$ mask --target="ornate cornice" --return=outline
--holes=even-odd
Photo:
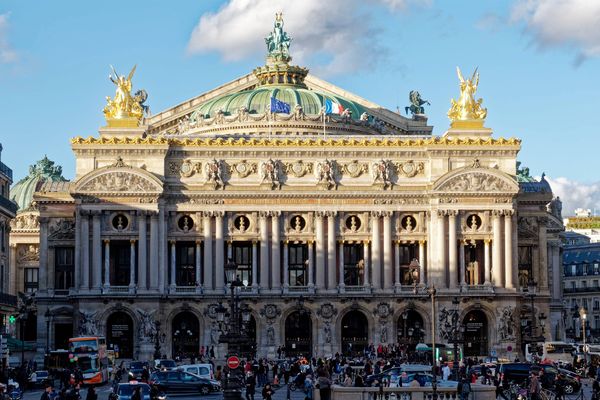
[[[105,137],[97,138],[91,137],[87,138],[77,137],[71,139],[71,145],[162,145],[200,147],[269,147],[273,146],[304,147],[387,147],[391,146],[402,147],[416,147],[431,146],[442,147],[465,146],[507,146],[520,147],[521,140],[516,138],[497,138],[459,138],[437,137],[412,139],[391,137],[383,138],[378,137],[336,138],[240,138],[231,137],[227,138],[170,138],[149,136],[145,138],[133,137]]]

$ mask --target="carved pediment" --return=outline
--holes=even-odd
[[[77,182],[75,192],[96,193],[116,192],[120,194],[137,193],[156,193],[162,191],[162,182],[156,177],[145,170],[126,165],[122,162],[95,170],[84,176]]]
[[[470,193],[493,192],[509,192],[518,193],[518,185],[514,179],[507,175],[496,170],[481,168],[467,168],[448,173],[437,181],[434,186],[434,191],[445,192],[461,192]]]

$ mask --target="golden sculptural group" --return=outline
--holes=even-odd
[[[479,80],[479,74],[476,69],[470,79],[464,79],[464,78],[459,67],[457,67],[457,72],[460,83],[460,96],[458,100],[451,99],[451,107],[447,114],[454,126],[456,121],[468,121],[476,125],[483,126],[483,121],[487,115],[487,109],[481,106],[483,99],[475,100],[474,96],[478,86]]]
[[[108,78],[116,85],[116,92],[114,98],[106,97],[107,103],[103,110],[106,119],[109,126],[129,127],[134,126],[138,126],[141,119],[144,113],[144,108],[143,104],[147,96],[145,91],[141,90],[132,96],[131,92],[132,88],[132,83],[131,81],[136,69],[136,66],[133,67],[128,76],[118,75],[115,69],[111,66],[112,72]]]

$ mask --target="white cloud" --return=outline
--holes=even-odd
[[[9,13],[0,14],[0,63],[11,63],[17,61],[17,54],[12,48],[9,43],[8,38],[8,21]]]
[[[554,195],[560,197],[563,203],[563,208],[562,215],[565,217],[574,215],[574,210],[578,208],[589,209],[600,211],[600,182],[589,184],[585,184],[580,182],[574,181],[564,177],[552,178],[546,177],[552,188]]]
[[[373,66],[385,56],[386,50],[378,39],[380,28],[375,26],[367,9],[360,0],[305,0],[293,2],[282,0],[230,0],[216,12],[203,14],[191,35],[188,45],[188,53],[192,54],[215,51],[219,53],[225,61],[237,61],[249,56],[267,54],[264,39],[272,28],[275,12],[282,10],[284,14],[285,29],[293,39],[290,51],[294,63],[302,65],[310,65],[320,73],[327,75],[354,71]],[[406,9],[410,3],[428,4],[430,0],[372,0],[371,3],[377,3],[392,11]]]
[[[576,63],[580,63],[587,58],[600,56],[600,1],[594,0],[517,0],[512,10],[511,21],[516,22],[524,22],[526,31],[533,37],[535,43],[541,48],[545,48],[553,46],[562,46],[574,49],[577,54]]]

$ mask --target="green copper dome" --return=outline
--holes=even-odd
[[[352,112],[352,118],[358,120],[363,112],[367,110],[357,103],[341,97],[312,90],[296,85],[287,85],[271,85],[259,86],[255,88],[215,98],[199,106],[194,113],[196,117],[202,116],[206,118],[214,117],[219,110],[223,111],[225,115],[235,115],[239,109],[245,107],[250,114],[260,114],[265,113],[270,105],[270,98],[272,97],[289,104],[292,112],[297,105],[301,106],[305,114],[310,115],[316,115],[320,113],[326,99],[336,102]]]
[[[29,208],[33,199],[34,193],[39,190],[44,183],[49,181],[54,182],[62,182],[67,180],[62,175],[62,167],[56,166],[54,162],[49,160],[46,156],[35,164],[30,166],[29,171],[29,175],[16,183],[11,189],[10,194],[11,200],[17,203],[19,211],[23,211]]]

